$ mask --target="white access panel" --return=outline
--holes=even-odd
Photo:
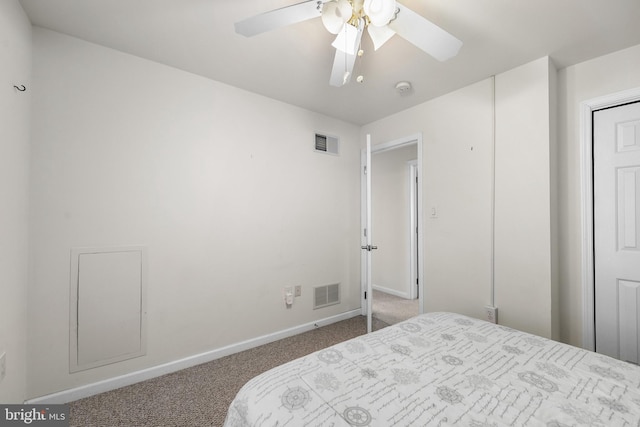
[[[144,247],[117,248],[77,248],[72,250],[71,270],[70,363],[70,371],[75,372],[125,360],[144,355],[146,351],[146,288],[145,284],[146,252]]]

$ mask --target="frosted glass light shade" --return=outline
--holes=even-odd
[[[367,28],[368,33],[374,45],[374,50],[377,50],[392,37],[396,34],[395,31],[388,27],[387,25],[383,26],[377,26],[369,25]]]
[[[332,45],[336,49],[351,55],[355,55],[357,51],[359,42],[358,37],[359,32],[357,28],[349,24],[344,24],[342,30],[338,34]]]
[[[363,7],[365,13],[369,18],[372,25],[380,27],[388,24],[395,14],[396,6],[396,0],[365,0]]]
[[[321,18],[324,26],[331,34],[338,34],[341,30],[346,22],[352,17],[352,9],[348,0],[329,1],[323,5]]]

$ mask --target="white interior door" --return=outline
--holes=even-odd
[[[371,144],[371,138],[367,134],[367,148],[362,151],[361,164],[361,222],[362,226],[361,243],[363,248],[361,259],[361,314],[368,317],[368,327],[371,332],[373,311],[372,306],[373,300],[372,291],[373,285],[372,281],[373,259],[371,251],[366,249],[370,247],[372,251],[378,248],[373,245],[372,206],[372,179],[373,174],[372,163],[372,155],[412,145],[417,145],[417,160],[415,170],[417,176],[422,176],[422,134],[414,134],[402,138],[373,146]],[[422,257],[417,255],[423,253],[423,240],[422,186],[416,184],[415,219],[417,231],[414,241],[417,266],[416,281],[418,285],[418,312],[423,314],[425,296],[424,281],[420,278],[424,277],[424,261]]]
[[[372,301],[373,297],[372,290],[372,250],[377,249],[372,243],[372,231],[371,176],[372,172],[371,167],[371,139],[369,134],[367,134],[366,141],[366,146],[364,166],[365,199],[365,222],[364,245],[361,246],[365,254],[365,281],[366,297],[365,297],[367,317],[367,331],[369,334],[372,330]]]
[[[595,323],[596,352],[635,363],[640,363],[640,102],[593,112],[594,227]]]

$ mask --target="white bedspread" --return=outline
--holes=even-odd
[[[439,426],[458,425],[475,427],[486,426],[640,426],[640,367],[560,343],[467,317],[449,313],[431,313],[416,317],[391,327],[341,343],[265,372],[248,382],[238,394],[229,409],[225,425],[229,427],[244,426]]]

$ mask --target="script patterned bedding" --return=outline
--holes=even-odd
[[[225,426],[439,426],[458,425],[475,427],[486,426],[640,426],[640,367],[581,349],[483,321],[451,313],[431,313],[418,316],[388,328],[341,343],[277,367],[250,380],[239,392],[229,408]]]

